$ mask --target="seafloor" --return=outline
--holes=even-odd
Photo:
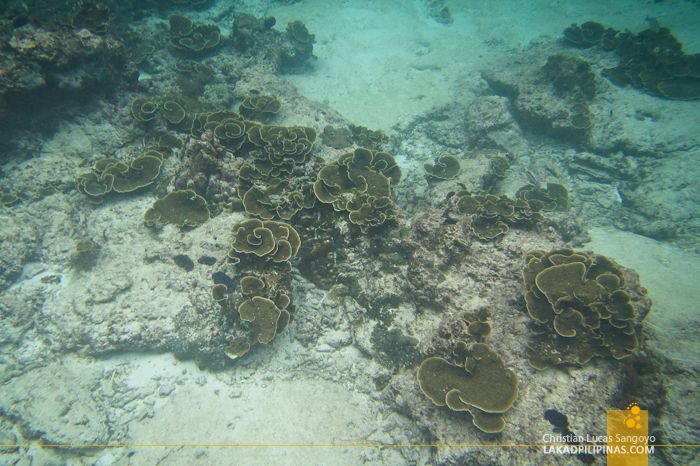
[[[537,445],[555,428],[543,415],[547,409],[567,415],[569,431],[581,436],[606,436],[606,411],[636,404],[646,410],[657,447],[649,465],[700,465],[699,445],[700,297],[700,163],[700,4],[690,0],[555,1],[341,0],[185,0],[32,2],[0,1],[0,464],[23,465],[339,464],[414,465],[606,464],[605,457],[545,455]],[[437,364],[462,364],[460,407],[437,406],[417,368],[437,358]],[[559,249],[552,267],[606,269],[608,280],[561,284],[540,268],[527,285],[526,261]],[[635,47],[605,46],[603,40],[565,39],[564,29],[590,20],[615,29]],[[575,321],[595,304],[582,295],[594,286],[616,316]],[[256,234],[231,232],[234,225],[260,218],[293,227],[266,223]],[[286,143],[264,139],[271,126],[289,128]],[[245,111],[260,96],[272,96],[280,105]],[[484,369],[483,343],[504,361]],[[491,433],[482,418],[498,419],[503,411],[504,429]],[[510,403],[490,412],[485,406],[504,392]],[[547,197],[562,185],[569,197]],[[504,385],[517,376],[517,394]]]

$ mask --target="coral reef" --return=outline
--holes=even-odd
[[[588,22],[579,27],[576,23],[564,31],[564,36],[567,41],[578,46],[588,47],[599,45],[606,50],[614,50],[620,56],[620,62],[617,66],[604,69],[603,74],[615,84],[623,87],[630,84],[649,94],[679,100],[692,100],[700,98],[700,54],[688,55],[684,53],[682,45],[667,27],[648,28],[636,34],[629,31],[622,32],[611,28],[606,29],[598,23]]]
[[[231,289],[223,284],[217,284],[212,291],[212,296],[233,319],[241,323],[234,335],[228,335],[226,354],[229,358],[234,359],[244,355],[257,343],[267,344],[279,333],[283,331],[291,320],[294,307],[290,305],[291,299],[289,273],[291,269],[290,259],[297,254],[301,243],[298,233],[290,225],[269,221],[263,222],[255,218],[233,225],[234,242],[227,256],[227,263],[235,265],[240,281],[240,292],[243,296],[239,303],[235,304]]]
[[[344,154],[337,161],[325,166],[319,171],[317,180],[314,185],[314,191],[320,202],[332,204],[335,211],[348,211],[351,222],[359,226],[363,232],[367,232],[370,227],[378,226],[397,216],[398,212],[394,209],[391,199],[391,186],[400,183],[402,173],[394,158],[388,153],[359,148],[352,152]]]
[[[641,318],[631,301],[623,269],[604,256],[579,252],[569,249],[554,250],[547,253],[540,250],[526,254],[523,276],[527,291],[525,297],[528,313],[532,321],[528,326],[533,335],[529,344],[528,355],[530,364],[537,369],[543,369],[552,364],[566,364],[583,365],[596,356],[622,359],[631,355],[638,348],[641,331]]]

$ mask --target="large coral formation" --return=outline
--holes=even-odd
[[[316,139],[316,132],[312,127],[296,126],[285,127],[281,126],[255,125],[247,131],[248,140],[257,147],[249,152],[255,160],[255,168],[265,175],[271,174],[278,175],[283,172],[291,173],[294,164],[303,164],[309,155]]]
[[[289,127],[256,125],[250,128],[246,135],[251,147],[250,154],[254,160],[252,164],[246,163],[240,168],[238,180],[238,193],[243,202],[243,206],[248,213],[266,219],[271,219],[277,216],[287,220],[303,208],[313,208],[316,199],[311,184],[299,178],[291,177],[294,168],[305,163],[310,155],[317,134],[313,128],[298,126]]]
[[[599,44],[606,50],[615,50],[621,58],[617,66],[604,69],[602,73],[618,86],[631,85],[649,94],[679,100],[691,100],[700,98],[700,54],[688,55],[683,51],[682,45],[667,27],[650,28],[635,34],[629,31],[622,32],[593,22],[587,22],[580,26],[575,24],[563,31],[565,39],[578,46],[589,47]]]
[[[291,320],[293,308],[290,304],[290,279],[291,265],[289,260],[296,255],[301,244],[297,231],[289,225],[271,221],[264,222],[257,219],[252,219],[233,225],[234,242],[227,256],[227,263],[235,265],[237,271],[242,277],[240,281],[240,290],[243,296],[242,301],[236,304],[227,285],[217,284],[212,291],[212,297],[230,314],[242,322],[235,335],[229,335],[226,353],[232,360],[241,356],[257,343],[267,344],[279,333],[283,331]]]
[[[539,250],[526,254],[523,275],[526,290],[525,297],[528,313],[532,320],[528,326],[533,335],[528,345],[528,359],[534,368],[543,369],[552,364],[564,364],[583,365],[596,356],[622,359],[632,354],[639,345],[638,336],[641,331],[641,323],[637,322],[638,313],[630,301],[630,295],[626,289],[626,279],[622,268],[605,256],[566,249],[560,249],[547,252]]]
[[[337,161],[325,166],[319,171],[317,180],[314,185],[314,192],[321,202],[330,203],[336,211],[348,211],[351,222],[358,225],[363,232],[367,232],[370,227],[382,225],[388,220],[397,216],[398,212],[394,207],[391,197],[391,186],[400,183],[402,173],[394,158],[388,153],[374,151],[360,147],[352,152],[342,155]]]
[[[418,369],[418,380],[422,391],[438,406],[446,406],[455,411],[470,411],[474,425],[483,431],[489,433],[501,432],[505,427],[504,413],[510,409],[518,395],[518,376],[511,370],[506,368],[503,359],[486,344],[476,343],[469,349],[464,342],[458,342],[453,351],[457,363],[453,364],[440,357],[432,357],[425,360]]]
[[[123,193],[131,192],[149,185],[154,182],[160,171],[163,155],[155,151],[150,151],[133,160],[128,164],[114,158],[101,159],[94,164],[92,171],[79,175],[76,180],[77,191],[87,196],[92,203],[100,203],[104,201],[104,196],[110,192]]]
[[[144,216],[144,222],[149,226],[172,224],[179,226],[189,226],[194,227],[202,224],[210,218],[210,213],[208,209],[206,200],[191,190],[182,190],[180,191],[173,191],[163,198],[156,200],[151,208],[147,210]]]

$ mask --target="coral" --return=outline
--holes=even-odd
[[[378,149],[381,145],[389,142],[390,138],[385,134],[379,130],[371,130],[366,127],[350,124],[349,127],[351,134],[351,139],[353,143],[360,147],[371,149]]]
[[[689,100],[700,99],[700,54],[688,55],[683,52],[683,46],[671,32],[669,28],[663,27],[650,28],[635,34],[629,31],[622,32],[611,28],[606,29],[598,23],[587,22],[580,27],[575,24],[565,30],[564,35],[567,40],[576,45],[588,47],[599,44],[605,49],[616,51],[621,59],[617,66],[603,70],[603,75],[616,85],[625,87],[630,84],[648,94],[678,100]]]
[[[227,256],[227,263],[236,265],[237,272],[244,275],[240,281],[240,289],[244,299],[236,306],[231,296],[227,294],[229,287],[224,284],[217,284],[212,291],[212,297],[230,314],[239,317],[241,322],[248,324],[239,329],[238,336],[229,335],[226,355],[232,359],[239,357],[248,352],[255,343],[267,344],[279,333],[283,331],[291,319],[293,309],[290,305],[290,278],[291,264],[287,261],[297,254],[301,243],[298,233],[289,225],[271,221],[263,222],[256,219],[252,219],[233,225],[234,242]]]
[[[447,406],[454,411],[468,411],[472,414],[474,425],[483,431],[489,433],[501,432],[506,426],[502,414],[512,406],[518,395],[518,376],[511,370],[506,368],[503,359],[486,344],[476,343],[470,348],[463,342],[458,342],[453,351],[458,364],[453,364],[440,357],[432,357],[424,360],[418,371],[418,379],[422,392],[438,406]]]
[[[133,117],[137,120],[142,122],[146,122],[151,120],[155,118],[159,105],[158,103],[152,100],[141,97],[138,97],[132,102],[131,109]]]
[[[285,268],[292,268],[287,261],[296,254],[300,246],[299,236],[295,229],[286,224],[270,221],[263,222],[255,218],[235,225],[232,230],[234,234],[234,241],[227,257],[227,263],[232,264],[238,264],[242,262],[257,270],[268,261],[286,264]],[[263,258],[262,262],[254,258]]]
[[[604,39],[609,34],[604,26],[599,23],[591,21],[587,21],[580,26],[574,24],[564,30],[564,36],[566,40],[576,45],[587,48],[587,47],[591,47]]]
[[[305,162],[312,149],[317,136],[314,128],[301,126],[292,126],[288,127],[278,126],[257,125],[250,128],[247,132],[248,140],[258,147],[250,151],[250,155],[255,159],[255,166],[262,174],[277,176],[283,171],[290,173],[294,164],[301,164]]]
[[[124,193],[131,192],[151,184],[160,173],[163,155],[155,151],[150,151],[138,157],[128,164],[113,158],[106,158],[96,162],[92,171],[79,175],[76,180],[76,187],[79,192],[87,196],[92,203],[102,203],[105,195],[110,192]]]
[[[151,208],[147,210],[144,216],[145,224],[150,227],[158,225],[173,224],[179,226],[189,226],[193,227],[198,226],[206,222],[210,217],[210,213],[205,199],[191,190],[182,190],[180,191],[174,191],[170,193],[162,199],[156,200]]]
[[[561,54],[557,54],[548,57],[547,63],[543,66],[541,70],[546,78],[552,83],[555,91],[558,95],[570,97],[576,100],[585,99],[589,100],[594,98],[596,92],[595,75],[592,70],[589,62],[579,58],[566,56]]]
[[[169,17],[170,26],[169,39],[171,44],[175,48],[196,53],[215,48],[219,44],[221,36],[218,26],[214,25],[198,25],[194,23],[188,18],[182,15],[174,14]]]
[[[33,21],[19,27],[13,26],[11,21],[3,18],[0,29],[4,45],[0,63],[0,99],[4,100],[0,108],[0,116],[5,124],[26,128],[29,116],[34,114],[33,108],[54,112],[64,108],[64,99],[80,100],[97,93],[107,92],[123,85],[128,73],[125,46],[112,34],[94,34],[87,29],[70,28],[69,19],[46,28],[33,25]],[[60,117],[47,115],[50,119]]]
[[[532,208],[537,211],[554,211],[563,212],[569,210],[569,204],[568,191],[565,186],[557,183],[548,183],[546,190],[538,186],[529,184],[522,187],[516,192],[516,199],[521,199],[527,201]]]
[[[183,121],[186,115],[185,111],[181,105],[174,101],[166,100],[162,105],[164,117],[172,124],[177,124]]]
[[[538,250],[526,254],[523,272],[524,283],[527,290],[524,297],[531,321],[528,327],[534,335],[528,344],[528,356],[531,366],[541,370],[552,364],[564,364],[583,365],[596,356],[621,359],[631,355],[638,346],[638,336],[641,332],[641,322],[637,323],[638,314],[630,301],[630,295],[626,290],[625,274],[618,265],[604,256],[566,249],[561,249],[548,252]]]
[[[499,155],[492,158],[489,162],[489,173],[493,178],[501,180],[505,179],[506,172],[510,167],[510,163],[506,157]]]
[[[324,203],[330,203],[336,211],[348,211],[350,215],[350,221],[358,225],[364,234],[370,227],[382,225],[388,220],[395,217],[399,214],[394,208],[391,198],[391,185],[399,184],[402,174],[401,169],[390,154],[362,148],[358,148],[352,152],[342,155],[337,161],[325,166],[319,171],[317,179],[314,185],[314,191],[319,200]]]
[[[238,151],[247,140],[247,131],[258,124],[254,122],[244,120],[240,114],[232,111],[217,111],[219,112],[199,113],[194,116],[191,127],[191,134],[196,137],[201,137],[205,131],[210,130],[223,145],[233,151]]]
[[[106,32],[109,26],[109,15],[110,11],[108,7],[104,5],[85,0],[80,0],[79,9],[71,19],[71,26],[78,29],[83,28],[95,33],[102,33]]]
[[[131,61],[135,64],[139,64],[145,60],[147,56],[151,55],[155,51],[155,47],[153,45],[145,44],[134,44],[129,48],[128,52],[128,56]]]
[[[258,216],[264,219],[271,219],[278,215],[281,219],[290,220],[295,214],[303,208],[314,208],[316,198],[313,191],[313,184],[306,184],[302,185],[300,190],[291,190],[285,189],[291,184],[286,180],[281,180],[275,184],[271,184],[264,188],[253,186],[246,190],[242,198],[243,206],[247,213]],[[241,170],[243,176],[251,170],[255,170],[249,165],[244,165]],[[239,186],[244,186],[243,179],[239,177]]]
[[[461,170],[461,167],[458,159],[450,155],[444,155],[437,158],[434,165],[425,163],[424,167],[427,173],[427,178],[434,178],[440,180],[451,180],[458,176]]]
[[[281,102],[272,96],[258,94],[246,97],[240,105],[239,108],[239,112],[243,117],[260,121],[265,124],[281,110]]]
[[[0,205],[4,206],[5,207],[9,207],[19,200],[19,198],[15,195],[11,193],[4,193],[0,192]]]
[[[533,225],[543,220],[543,216],[539,213],[540,207],[538,203],[531,204],[523,199],[513,200],[504,195],[498,196],[490,194],[472,195],[466,191],[459,191],[455,196],[457,209],[460,213],[474,216],[471,221],[471,229],[478,238],[484,240],[493,240],[509,231],[508,225]]]
[[[290,46],[282,50],[281,55],[281,66],[288,69],[298,68],[301,64],[313,56],[313,45],[315,41],[315,36],[310,33],[302,21],[298,20],[288,23],[285,36]]]
[[[141,122],[147,122],[155,119],[157,115],[160,115],[172,125],[176,128],[183,129],[190,126],[190,121],[193,117],[189,115],[182,98],[177,98],[166,96],[151,96],[147,97],[139,97],[132,101],[131,108],[132,117]]]
[[[303,183],[302,178],[293,178],[291,174],[295,166],[305,163],[316,139],[316,133],[313,128],[296,126],[291,127],[255,125],[247,131],[246,136],[251,148],[250,154],[254,160],[252,164],[247,163],[242,166],[238,174],[238,194],[242,201],[244,209],[250,214],[266,219],[271,219],[278,216],[286,221],[303,208],[313,208],[316,199],[311,183]]]
[[[262,34],[273,32],[271,28],[275,25],[276,21],[274,17],[261,18],[257,18],[253,15],[248,13],[236,12],[232,26],[231,40],[235,49],[240,52],[244,52],[249,49],[253,49],[261,47],[263,41]]]
[[[346,127],[336,128],[330,125],[326,125],[321,136],[323,144],[336,149],[344,149],[349,147],[354,143],[351,139],[351,133]]]
[[[91,239],[86,240],[81,240],[76,243],[75,251],[71,256],[70,261],[77,270],[87,270],[93,267],[97,260],[101,246]]]
[[[243,163],[242,159],[234,156],[212,132],[207,131],[199,138],[188,138],[184,147],[180,153],[182,162],[181,168],[177,174],[173,183],[175,189],[180,190],[190,189],[206,199],[212,215],[216,215],[226,208],[230,208],[231,200],[236,197],[235,183],[240,167]]]

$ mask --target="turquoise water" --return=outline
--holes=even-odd
[[[649,465],[697,463],[698,275],[700,269],[697,173],[700,109],[700,6],[689,0],[596,2],[320,1],[157,1],[141,2],[0,2],[0,129],[0,219],[0,456],[3,464],[229,464],[232,458],[243,464],[613,464],[601,447],[614,445],[610,432],[632,432],[653,444]]]

